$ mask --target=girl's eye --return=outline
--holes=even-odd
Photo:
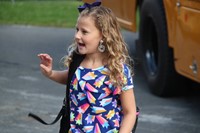
[[[83,34],[87,34],[88,32],[84,30],[82,32]]]
[[[78,30],[80,29],[76,28],[76,32],[80,31]]]

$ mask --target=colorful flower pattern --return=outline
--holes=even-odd
[[[123,116],[122,111],[121,105],[119,101],[119,94],[123,91],[133,88],[133,84],[132,79],[129,68],[125,65],[123,65],[125,77],[123,80],[126,81],[126,85],[122,89],[114,87],[109,80],[108,75],[108,69],[104,66],[100,67],[96,69],[89,69],[81,67],[82,66],[78,67],[72,79],[70,90],[70,121],[71,127],[70,132],[75,133],[118,133],[120,125]]]

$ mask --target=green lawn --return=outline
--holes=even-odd
[[[59,1],[61,0],[47,1],[49,0],[43,1],[30,0],[28,1],[17,1],[14,3],[12,3],[11,0],[7,1],[0,1],[0,24],[15,24],[30,25],[43,26],[64,27],[74,27],[76,20],[78,16],[78,12],[77,7],[82,4],[82,2],[73,0],[65,0]]]

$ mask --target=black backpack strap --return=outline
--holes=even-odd
[[[76,70],[79,66],[81,62],[82,62],[85,57],[85,55],[81,55],[74,52],[73,54],[72,61],[69,67],[68,80],[66,85],[67,85],[68,90],[69,90],[72,78]],[[68,97],[69,92],[68,94],[67,92],[66,96]]]
[[[66,124],[67,132],[70,128],[70,105],[69,94],[71,81],[76,70],[79,66],[81,62],[82,62],[85,57],[85,55],[81,55],[74,52],[73,54],[72,61],[69,67],[68,80],[66,86],[66,91],[65,104],[66,108],[67,122],[67,126]]]
[[[33,118],[41,123],[45,125],[52,125],[56,123],[61,117],[63,114],[65,110],[66,109],[62,108],[53,122],[49,123],[48,123],[43,120],[38,116],[32,113],[29,113],[28,116]]]

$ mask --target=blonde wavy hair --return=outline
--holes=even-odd
[[[124,77],[123,64],[127,64],[132,71],[132,60],[128,53],[127,46],[127,44],[125,43],[120,31],[120,27],[114,14],[110,9],[102,6],[98,6],[98,7],[87,8],[82,11],[79,16],[80,17],[92,17],[94,20],[96,26],[101,32],[103,36],[103,39],[106,50],[104,53],[106,54],[107,66],[109,70],[109,77],[113,84],[118,87],[123,87],[123,85],[127,83],[124,79],[123,81]],[[71,63],[73,54],[72,53],[77,50],[77,46],[74,42],[69,48],[68,51],[68,55],[66,59],[65,58],[65,63],[68,67],[70,63]]]

